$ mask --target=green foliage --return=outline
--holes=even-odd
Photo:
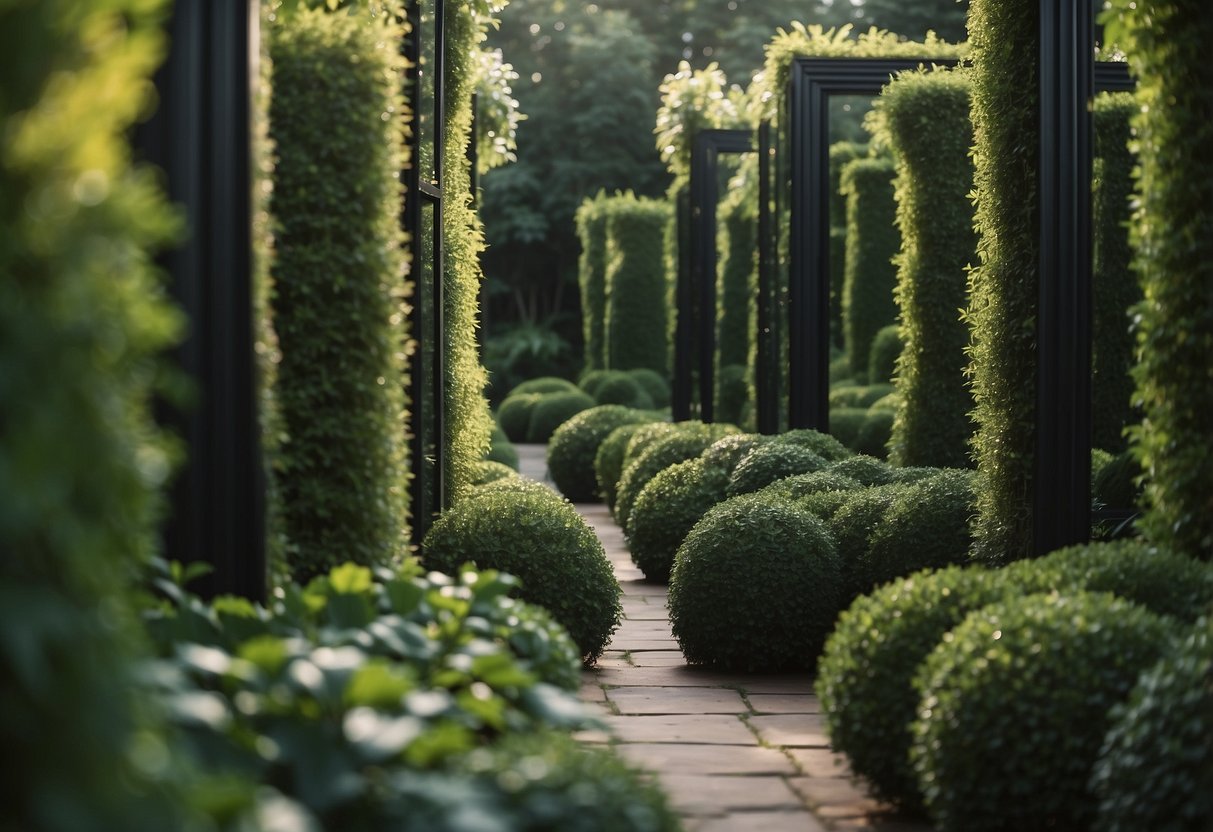
[[[952,469],[910,485],[893,500],[884,516],[870,536],[867,549],[861,556],[858,571],[866,587],[873,587],[927,568],[940,568],[969,561],[972,538],[970,525],[975,500],[973,472]]]
[[[1141,487],[1137,484],[1143,473],[1137,460],[1130,452],[1126,451],[1113,458],[1096,472],[1093,477],[1092,493],[1095,501],[1104,506],[1115,509],[1133,509],[1138,505],[1141,495]]]
[[[662,470],[672,465],[698,456],[719,439],[731,433],[737,433],[738,429],[732,425],[684,422],[676,424],[671,434],[653,442],[626,464],[618,484],[614,509],[615,518],[626,534],[631,534],[630,515],[632,507],[640,493],[652,478]],[[634,436],[631,444],[637,443]]]
[[[755,447],[740,460],[728,478],[727,492],[730,497],[756,492],[777,481],[794,475],[811,473],[823,469],[829,464],[827,460],[805,445],[772,441]]]
[[[973,444],[974,457],[983,480],[975,523],[976,555],[993,566],[1030,555],[1032,538],[1031,496],[1034,492],[1036,389],[1036,316],[1038,299],[1039,203],[1026,184],[1035,182],[1039,148],[1038,91],[1035,63],[1023,58],[1039,50],[1038,9],[990,0],[973,0],[969,20],[972,66],[971,73],[975,210],[979,261],[970,272],[966,320],[971,328],[970,367],[976,429]]]
[[[970,612],[1003,597],[986,570],[953,568],[916,574],[859,597],[841,614],[818,663],[816,689],[825,715],[832,748],[848,756],[852,770],[867,781],[879,798],[908,809],[918,809],[922,798],[908,755],[912,740],[911,726],[917,715],[919,698],[911,683],[919,666],[946,634]]]
[[[522,321],[514,324],[497,327],[484,343],[484,363],[490,378],[489,394],[494,403],[500,401],[504,393],[526,380],[544,376],[570,376],[577,368],[578,356],[574,356],[571,346],[551,321]]]
[[[518,384],[507,394],[507,398],[511,396],[527,394],[541,394],[577,392],[579,387],[566,379],[554,377],[538,377],[540,378],[529,379]]]
[[[570,632],[585,661],[593,663],[601,654],[620,619],[620,589],[598,539],[569,503],[550,491],[512,486],[512,478],[472,491],[466,499],[443,513],[428,533],[423,546],[423,561],[427,567],[453,573],[467,560],[484,569],[500,569],[518,576],[523,583],[518,596],[545,609]]]
[[[627,449],[632,437],[642,428],[652,422],[640,422],[617,427],[601,442],[594,459],[594,473],[598,493],[613,512],[618,482],[622,475]]]
[[[809,449],[828,461],[833,462],[849,458],[854,455],[834,437],[828,434],[811,429],[796,429],[776,435],[770,439],[771,443],[800,445]]]
[[[928,809],[942,832],[1089,827],[1098,804],[1086,787],[1109,724],[1109,708],[1127,697],[1140,672],[1157,661],[1175,624],[1109,594],[1078,593],[1071,595],[1030,595],[990,606],[969,615],[925,660],[914,683],[923,696],[910,754]]]
[[[1100,800],[1095,828],[1101,832],[1124,832],[1147,829],[1163,832],[1204,832],[1213,820],[1213,749],[1207,739],[1213,734],[1213,635],[1207,619],[1199,622],[1161,662],[1140,676],[1128,700],[1112,708],[1111,723],[1089,786]]]
[[[891,158],[866,158],[850,162],[842,169],[840,189],[847,200],[847,226],[846,265],[842,299],[844,340],[853,375],[857,378],[867,378],[871,345],[879,330],[895,321],[897,313],[893,295],[897,282],[897,271],[892,262],[900,247],[900,235],[896,225],[892,183],[896,170]]]
[[[839,347],[843,346],[843,309],[842,302],[846,268],[846,196],[840,191],[842,169],[848,162],[869,156],[868,145],[850,141],[840,141],[829,145],[829,215],[830,229],[829,254],[831,343]],[[844,357],[842,363],[845,375],[851,375],[850,361]]]
[[[891,437],[896,414],[888,410],[869,409],[854,442],[853,448],[857,453],[865,454],[884,459],[888,456],[888,448]]]
[[[868,409],[869,411],[882,410],[887,410],[896,413],[901,406],[902,398],[899,393],[895,392],[886,395],[875,401]]]
[[[677,72],[666,75],[659,89],[661,104],[657,111],[655,133],[657,150],[674,180],[669,189],[672,193],[688,185],[690,180],[692,145],[695,137],[701,130],[740,126],[742,118],[735,100],[728,96],[728,79],[714,61],[702,69],[695,69],[685,60],[679,62]]]
[[[660,373],[666,372],[668,319],[666,277],[663,262],[664,229],[671,212],[670,204],[662,201],[638,198],[629,193],[605,201],[603,209],[607,216],[605,342],[606,367],[613,369],[648,368]]]
[[[1206,77],[1212,20],[1198,0],[1171,0],[1141,8],[1118,2],[1104,20],[1109,38],[1127,49],[1131,70],[1138,80],[1136,100],[1139,109],[1132,122],[1137,154],[1136,207],[1130,231],[1135,264],[1145,300],[1136,307],[1137,333],[1136,402],[1143,412],[1142,424],[1132,433],[1132,447],[1147,475],[1143,527],[1151,540],[1208,561],[1213,554],[1213,460],[1207,452],[1213,438],[1213,363],[1213,300],[1207,288],[1213,284],[1213,236],[1208,233],[1213,216],[1208,184],[1213,182],[1213,159],[1208,152],[1213,136],[1204,84],[1193,79]]]
[[[829,471],[836,474],[850,478],[864,486],[868,487],[888,484],[897,481],[897,472],[886,461],[867,455],[858,455],[847,459],[836,462],[830,466]]]
[[[800,670],[812,668],[839,609],[837,554],[831,538],[817,518],[786,503],[764,499],[759,495],[747,495],[716,505],[694,527],[678,550],[670,579],[669,606],[673,631],[689,664],[728,670],[755,671]]]
[[[1096,447],[1118,452],[1126,448],[1124,429],[1134,420],[1131,405],[1133,394],[1134,337],[1129,324],[1130,309],[1142,300],[1142,293],[1131,268],[1133,255],[1127,228],[1130,220],[1135,158],[1130,149],[1130,122],[1138,107],[1131,93],[1105,93],[1096,96],[1092,114],[1095,166],[1092,201],[1093,260],[1092,269],[1092,443]]]
[[[895,260],[898,269],[896,295],[905,346],[897,365],[898,387],[905,401],[893,429],[893,460],[900,465],[930,465],[969,467],[968,442],[973,430],[969,417],[974,402],[964,378],[969,330],[956,311],[966,305],[967,269],[977,256],[970,192],[973,186],[972,131],[970,120],[970,77],[965,71],[938,69],[902,74],[883,90],[867,123],[879,142],[890,149],[898,162],[895,192],[902,249]]]
[[[515,152],[517,147],[516,139],[518,124],[527,117],[519,110],[519,103],[513,96],[513,83],[519,79],[519,73],[505,60],[501,49],[478,48],[475,53],[475,77],[478,106],[477,119],[477,167],[480,174],[517,160]]]
[[[583,411],[562,424],[553,434],[547,450],[547,463],[549,474],[556,486],[565,497],[574,502],[594,502],[601,499],[595,472],[595,460],[603,443],[616,429],[626,425],[642,424],[650,420],[645,414],[619,405],[601,405]]]
[[[595,406],[594,400],[579,391],[574,392],[543,394],[534,405],[527,431],[527,442],[540,444],[548,442],[554,431],[575,415]]]
[[[879,28],[895,32],[900,36],[912,39],[923,37],[932,31],[941,37],[960,41],[966,37],[966,17],[968,0],[957,2],[953,0],[919,0],[909,4],[894,0],[864,0],[864,18]]]
[[[606,358],[604,325],[606,317],[606,268],[607,214],[605,209],[606,195],[600,191],[597,196],[584,200],[576,212],[577,232],[581,248],[578,269],[584,344],[585,369],[591,373],[606,368]]]
[[[669,466],[654,476],[642,489],[636,499],[629,518],[628,548],[634,561],[649,581],[668,582],[677,551],[692,528],[712,507],[726,498],[729,475],[724,469],[707,461],[702,456]]]
[[[402,555],[407,541],[403,378],[405,264],[399,220],[403,196],[399,178],[406,148],[399,121],[381,116],[402,106],[398,57],[384,23],[316,10],[300,10],[269,28],[274,90],[269,109],[269,135],[275,146],[274,186],[269,205],[274,231],[271,308],[281,354],[274,395],[287,438],[274,462],[291,574],[304,581],[348,559],[363,564],[387,564]],[[344,152],[328,152],[336,141]]]
[[[867,385],[842,385],[832,388],[829,395],[829,401],[831,408],[861,408],[865,410],[891,393],[895,392],[895,387],[886,381]]]
[[[715,418],[737,424],[744,422],[751,407],[749,385],[748,368],[743,364],[730,364],[721,367],[716,379]]]
[[[649,368],[639,367],[624,371],[627,375],[637,382],[652,399],[654,407],[659,408],[669,407],[671,394],[670,386],[664,375]]]
[[[5,828],[67,832],[180,829],[179,796],[156,793],[166,784],[169,745],[143,717],[146,703],[135,687],[132,659],[140,652],[126,598],[128,577],[151,550],[157,498],[170,469],[169,449],[150,415],[150,398],[164,371],[156,355],[178,341],[182,317],[168,302],[152,265],[153,252],[178,234],[179,222],[149,170],[131,165],[127,131],[149,110],[150,80],[166,46],[158,26],[164,11],[160,2],[57,1],[6,5],[0,12],[0,41],[5,63],[0,122],[0,449],[0,739],[9,765],[0,790]],[[146,765],[146,752],[157,753],[160,770]]]
[[[719,264],[717,274],[715,321],[716,330],[715,377],[715,419],[738,423],[749,400],[749,330],[752,318],[756,321],[756,309],[752,301],[751,284],[756,281],[757,265],[757,188],[750,184],[751,176],[730,181],[730,190],[719,206],[717,241]]]
[[[498,407],[496,415],[496,423],[511,442],[526,442],[528,429],[535,406],[544,394],[531,393],[508,396]]]
[[[896,364],[903,350],[903,342],[899,324],[891,324],[880,329],[873,338],[869,353],[867,376],[871,384],[879,384],[893,381]]]
[[[873,587],[867,573],[871,541],[877,529],[896,502],[912,487],[908,484],[894,482],[882,485],[844,492],[844,497],[830,515],[822,518],[836,545],[840,562],[841,586],[840,599],[844,604]],[[832,508],[834,500],[825,505]]]
[[[596,387],[596,392],[594,399],[601,405],[611,404],[624,406],[635,409],[646,409],[651,410],[654,406],[654,402],[645,389],[637,381],[627,374],[621,371],[611,371],[609,377],[605,378]]]
[[[519,465],[519,457],[516,449],[499,424],[495,423],[492,431],[490,448],[485,460],[498,462],[507,466],[517,472]]]
[[[477,486],[482,485],[508,477],[517,476],[517,470],[502,463],[489,460],[482,460],[478,466],[478,476],[473,484]]]
[[[846,497],[841,493],[864,488],[858,481],[830,469],[804,474],[795,475],[775,482],[763,489],[761,493],[769,498],[789,501],[802,506],[811,503],[814,498],[823,493],[836,493]],[[813,511],[816,516],[823,516],[817,512]]]
[[[761,434],[751,433],[738,433],[723,437],[712,444],[701,456],[706,464],[723,469],[727,475],[731,475],[733,471],[743,458],[752,450],[766,443],[771,438]]]
[[[855,407],[839,407],[830,409],[829,424],[830,434],[848,447],[853,447],[861,429],[867,417],[867,409]]]
[[[583,373],[579,378],[578,385],[582,390],[592,397],[596,395],[599,386],[607,380],[612,377],[615,371],[600,369],[591,369]]]

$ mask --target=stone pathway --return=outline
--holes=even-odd
[[[612,744],[620,754],[655,776],[684,820],[686,832],[822,832],[826,830],[872,830],[876,832],[929,832],[930,827],[894,816],[850,780],[845,759],[830,749],[818,703],[809,675],[742,675],[688,668],[671,633],[666,611],[666,586],[644,583],[642,574],[632,563],[622,533],[604,504],[579,504],[576,508],[601,539],[623,590],[623,622],[596,668],[584,671],[581,698],[602,708],[609,731],[585,740]],[[518,445],[522,474],[546,482],[545,446]]]

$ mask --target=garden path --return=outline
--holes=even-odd
[[[623,590],[623,622],[595,668],[584,671],[581,697],[601,710],[609,732],[585,737],[589,741],[611,743],[622,756],[655,775],[684,821],[686,832],[822,832],[826,830],[871,830],[875,832],[929,832],[929,827],[897,818],[849,779],[845,758],[831,751],[810,675],[727,674],[687,667],[672,635],[666,611],[666,586],[647,583],[631,561],[623,535],[604,504],[577,504],[578,511],[599,536]],[[518,445],[521,473],[549,484],[543,445]]]

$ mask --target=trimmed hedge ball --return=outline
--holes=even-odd
[[[1207,832],[1213,825],[1213,688],[1213,619],[1200,621],[1164,659],[1141,675],[1127,701],[1112,708],[1110,725],[1089,785],[1100,803],[1094,828],[1100,832],[1138,832],[1143,829],[1174,832]]]
[[[619,478],[621,477],[626,450],[633,435],[651,421],[621,426],[615,429],[601,443],[595,456],[594,470],[598,493],[613,512]]]
[[[671,574],[668,601],[673,632],[689,664],[739,671],[811,670],[838,613],[838,564],[833,542],[819,519],[788,504],[747,495],[714,506],[692,530],[678,550]]]
[[[489,460],[483,460],[477,464],[477,475],[472,485],[482,485],[505,478],[519,476],[515,470],[504,464]]]
[[[535,406],[543,394],[534,393],[510,396],[501,402],[497,409],[496,422],[511,442],[526,442],[531,418]]]
[[[877,400],[867,409],[869,413],[873,411],[881,410],[885,410],[896,413],[900,407],[903,399],[899,393],[895,392],[887,395]]]
[[[892,434],[892,429],[895,418],[895,413],[887,410],[869,410],[866,417],[854,442],[853,448],[856,452],[884,459],[888,456],[888,444]]]
[[[898,482],[844,493],[846,498],[833,514],[823,521],[836,543],[843,583],[844,604],[871,588],[864,569],[872,536],[896,500],[904,494],[910,486]]]
[[[656,404],[639,382],[623,372],[618,372],[601,381],[593,398],[600,404],[615,404],[637,409],[652,409]]]
[[[603,441],[618,428],[630,424],[641,424],[648,421],[648,417],[638,411],[618,405],[601,405],[580,412],[565,422],[552,434],[547,451],[548,472],[556,486],[565,497],[574,502],[594,502],[601,499],[595,474],[595,458]]]
[[[617,488],[615,511],[615,518],[626,534],[630,533],[630,514],[636,499],[649,481],[661,471],[676,463],[696,458],[728,431],[736,432],[737,428],[727,425],[704,425],[700,423],[679,423],[670,435],[649,445],[626,466]]]
[[[792,476],[775,482],[765,488],[761,492],[769,497],[793,502],[798,504],[824,493],[843,493],[860,489],[865,487],[854,479],[827,469],[820,471]]]
[[[669,407],[671,400],[671,391],[669,383],[661,374],[649,368],[635,368],[624,371],[626,375],[639,383],[653,401],[653,406],[657,408]]]
[[[965,564],[973,541],[969,522],[975,511],[974,472],[954,469],[905,487],[904,491],[894,498],[888,510],[871,535],[866,550],[861,556],[857,571],[868,588],[924,569]]]
[[[953,470],[962,470],[923,466],[910,466],[902,468],[893,467],[894,481],[904,483],[913,483],[928,479],[946,471]]]
[[[836,462],[829,466],[830,471],[853,479],[866,486],[874,486],[888,484],[898,479],[896,470],[885,461],[868,455],[857,455],[848,459]]]
[[[710,464],[701,457],[667,467],[651,479],[640,492],[630,513],[627,539],[632,559],[650,581],[668,583],[675,556],[685,537],[708,510],[725,499],[729,479],[724,469]]]
[[[848,407],[830,408],[829,419],[829,433],[848,449],[853,446],[867,417],[867,410],[863,408]]]
[[[545,609],[566,628],[579,647],[584,661],[590,664],[601,655],[621,617],[620,588],[600,542],[570,504],[543,485],[520,477],[510,477],[472,490],[467,497],[442,513],[426,536],[421,551],[425,567],[453,574],[464,562],[473,561],[480,569],[497,569],[515,575],[522,581],[518,596]]]
[[[486,456],[486,460],[499,462],[517,471],[519,464],[519,459],[517,451],[499,424],[494,420],[490,437],[490,447]]]
[[[869,353],[868,376],[869,382],[873,384],[889,382],[893,379],[897,361],[903,349],[903,341],[899,324],[892,324],[878,330],[872,342]]]
[[[525,394],[542,394],[576,392],[580,389],[572,382],[562,378],[547,376],[523,381],[514,387],[506,396]]]
[[[912,811],[922,807],[917,777],[910,764],[911,729],[920,699],[912,683],[918,668],[944,636],[970,612],[1002,598],[1005,594],[984,570],[953,567],[935,572],[921,572],[859,597],[840,616],[818,662],[816,687],[834,750],[847,754],[853,771],[867,780],[878,798]]]
[[[1070,595],[1034,594],[997,603],[969,614],[929,655],[914,680],[921,697],[910,754],[927,807],[941,832],[1034,829],[1088,829],[1098,804],[1087,787],[1110,721],[1110,706],[1126,699],[1141,672],[1158,661],[1167,641],[1175,635],[1177,623],[1109,594],[1080,592]]]
[[[701,459],[708,465],[714,466],[722,469],[727,475],[731,474],[741,460],[752,450],[768,442],[770,438],[761,434],[751,433],[741,433],[727,436],[716,441],[701,455]]]
[[[584,392],[593,397],[595,397],[599,387],[602,383],[615,375],[618,371],[607,370],[603,369],[597,369],[588,372],[581,376],[578,383],[578,387]]]
[[[873,404],[888,395],[895,392],[893,385],[888,383],[834,387],[829,394],[829,404],[831,408],[858,408],[866,410]]]
[[[537,444],[546,443],[557,428],[575,415],[595,406],[595,401],[581,391],[570,393],[560,393],[542,394],[534,406],[527,432],[527,442]]]
[[[823,469],[830,463],[807,446],[788,443],[769,442],[753,449],[740,460],[729,478],[728,495],[732,497],[758,491],[775,482],[790,476],[815,472]]]
[[[771,437],[769,441],[773,443],[798,445],[808,448],[828,461],[837,461],[853,456],[853,452],[844,445],[834,436],[811,429],[796,429]]]

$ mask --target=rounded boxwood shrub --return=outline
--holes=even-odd
[[[700,457],[706,464],[720,468],[725,471],[726,475],[731,474],[741,460],[752,450],[769,441],[770,437],[754,433],[741,433],[729,435],[718,440],[709,447]]]
[[[746,494],[715,506],[697,523],[678,550],[671,575],[668,601],[673,632],[688,662],[728,670],[751,671],[800,670],[812,668],[839,611],[838,566],[834,543],[819,520],[794,506]]]
[[[897,470],[884,461],[871,456],[863,455],[858,455],[834,463],[829,467],[830,471],[853,479],[866,486],[884,485],[898,480]]]
[[[877,527],[891,508],[895,500],[902,496],[910,486],[899,483],[891,483],[844,493],[847,499],[824,521],[837,546],[843,585],[843,600],[847,603],[857,595],[867,591],[871,586],[866,577],[864,569],[871,538]]]
[[[1213,688],[1213,631],[1207,618],[1199,622],[1165,658],[1140,676],[1128,700],[1112,708],[1111,723],[1089,786],[1099,802],[1095,828],[1101,832],[1136,832],[1141,829],[1162,832],[1206,832],[1213,827]]]
[[[513,468],[501,463],[489,460],[483,460],[478,465],[478,473],[473,483],[474,486],[482,485],[499,480],[504,478],[518,476],[517,472]]]
[[[771,442],[781,444],[792,444],[807,447],[828,461],[835,461],[852,457],[854,453],[831,435],[811,429],[795,429],[769,438]]]
[[[710,464],[701,457],[672,465],[655,475],[640,492],[630,514],[627,539],[632,559],[650,581],[668,582],[675,555],[686,536],[707,511],[726,498],[729,478],[724,469]]]
[[[903,349],[903,342],[899,325],[891,324],[880,329],[876,334],[872,342],[869,355],[868,378],[870,384],[882,384],[892,380],[897,361]]]
[[[594,460],[594,473],[599,495],[603,498],[609,508],[613,511],[614,507],[618,482],[622,474],[626,451],[631,438],[650,421],[621,426],[612,431],[600,444]]]
[[[603,441],[618,428],[630,424],[641,424],[649,421],[648,417],[638,411],[618,405],[601,405],[578,413],[563,424],[552,434],[547,451],[548,472],[556,486],[565,497],[574,502],[592,502],[601,499],[595,474],[595,458]]]
[[[833,749],[846,754],[854,772],[864,778],[879,798],[911,811],[921,807],[921,794],[908,757],[919,698],[911,682],[919,666],[946,634],[972,611],[1003,597],[1003,593],[985,569],[951,567],[940,571],[919,573],[876,589],[872,594],[859,596],[840,616],[817,665],[816,692],[821,702]]]
[[[655,421],[636,431],[625,447],[620,474],[651,445],[679,431],[694,426],[703,426],[703,422],[681,422],[675,423],[663,421]]]
[[[887,410],[869,410],[852,447],[856,452],[873,456],[883,459],[888,457],[888,444],[891,437],[895,413]]]
[[[763,489],[761,493],[771,498],[798,503],[823,493],[835,492],[839,493],[857,490],[865,487],[854,479],[828,469],[815,472],[791,476],[777,481]]]
[[[671,434],[652,443],[631,462],[627,464],[618,484],[615,508],[615,518],[626,534],[630,532],[630,512],[641,491],[656,474],[674,464],[697,457],[727,432],[737,432],[735,427],[721,424],[679,423]]]
[[[921,466],[911,466],[903,468],[893,467],[894,481],[905,483],[913,483],[928,479],[946,471],[957,469],[951,469]]]
[[[861,556],[858,572],[866,586],[871,587],[928,568],[937,568],[967,562],[972,541],[970,521],[975,509],[974,474],[968,471],[953,469],[906,487],[893,501],[870,537],[866,551]]]
[[[829,403],[831,408],[839,408],[854,407],[864,409],[868,408],[877,401],[895,391],[894,387],[887,383],[876,383],[878,384],[865,385],[837,386],[830,390]]]
[[[727,493],[730,497],[754,492],[764,488],[772,483],[790,476],[815,472],[823,469],[830,463],[805,445],[775,442],[768,442],[753,449],[741,459],[729,477]]]
[[[509,396],[499,404],[496,416],[496,422],[511,442],[526,442],[532,414],[535,406],[543,394],[534,393]]]
[[[593,398],[600,404],[616,404],[638,409],[650,409],[654,407],[654,403],[651,397],[637,381],[623,372],[618,372],[605,379],[598,386]]]
[[[902,399],[899,393],[895,392],[887,395],[876,401],[868,408],[868,412],[879,410],[886,410],[896,413],[902,404]]]
[[[1110,594],[1080,592],[1070,595],[1036,594],[1010,599],[971,613],[929,655],[914,680],[922,698],[910,753],[928,809],[942,832],[1027,829],[1086,829],[1093,820],[1097,803],[1087,787],[1109,724],[1111,706],[1126,699],[1140,673],[1158,660],[1167,641],[1175,632],[1176,623]]]
[[[579,388],[572,382],[562,378],[547,376],[524,381],[515,386],[506,397],[524,394],[542,394],[576,392]]]
[[[523,582],[518,597],[547,609],[568,631],[588,663],[599,658],[620,620],[620,588],[599,540],[570,504],[542,485],[513,476],[476,489],[439,517],[423,541],[422,556],[425,567],[452,574],[464,563],[472,560],[480,569],[497,569],[515,575]]]
[[[595,401],[582,392],[542,394],[534,406],[527,431],[527,441],[531,443],[546,443],[557,428],[575,415],[595,406]]]
[[[867,409],[854,407],[831,407],[829,417],[829,433],[846,447],[852,448],[867,417]]]
[[[596,395],[599,387],[603,382],[614,376],[617,371],[610,371],[603,369],[593,369],[583,374],[578,382],[578,387],[592,397]]]
[[[499,462],[517,471],[519,466],[519,459],[517,451],[500,426],[495,421],[490,438],[490,446],[485,458],[487,460]]]
[[[648,394],[656,408],[664,408],[670,406],[671,396],[671,390],[666,378],[656,371],[645,366],[624,371],[626,375],[636,381]]]

